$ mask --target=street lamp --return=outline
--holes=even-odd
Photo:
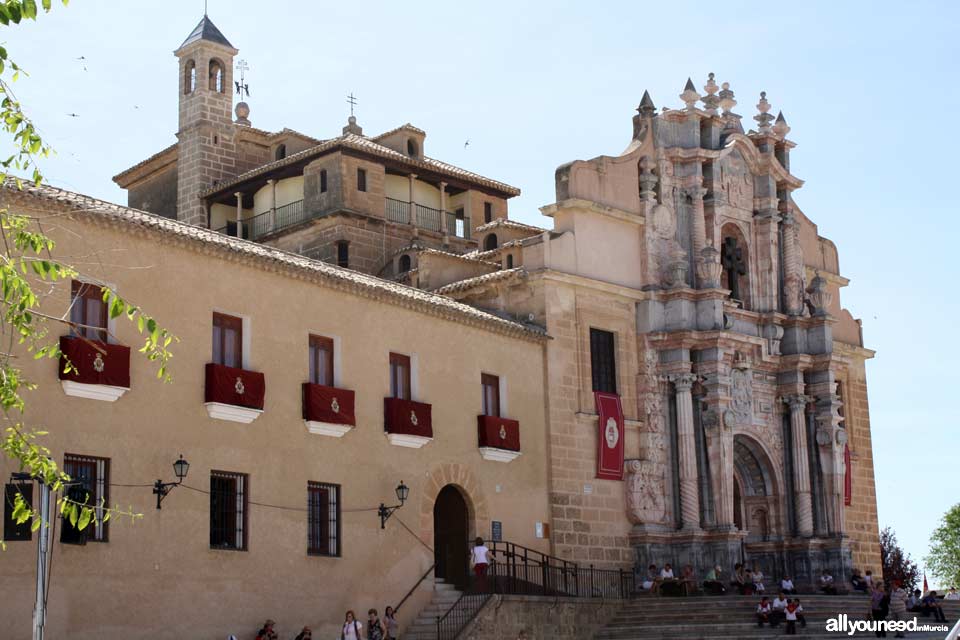
[[[393,513],[393,512],[403,506],[409,495],[409,488],[401,481],[399,485],[396,487],[395,492],[400,504],[388,507],[381,503],[378,510],[378,514],[381,520],[381,529],[385,529],[385,523]]]
[[[161,509],[161,503],[172,488],[182,483],[188,472],[190,464],[185,460],[181,454],[179,458],[173,465],[174,471],[177,481],[175,482],[164,483],[159,479],[154,483],[153,492],[157,497],[157,509]]]

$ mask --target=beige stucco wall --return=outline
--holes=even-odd
[[[276,205],[278,208],[291,203],[303,200],[304,194],[304,179],[302,175],[300,176],[295,176],[277,181],[276,186]],[[271,193],[272,187],[268,184],[257,191],[254,195],[254,209],[255,215],[261,214],[269,211],[271,207]]]
[[[113,282],[123,295],[148,309],[182,341],[174,346],[173,383],[158,383],[151,364],[132,353],[132,389],[114,404],[65,396],[58,383],[55,362],[20,359],[38,389],[30,395],[27,422],[51,430],[45,441],[59,463],[65,452],[110,457],[113,484],[149,484],[158,478],[172,480],[171,464],[181,452],[191,464],[187,485],[208,490],[210,469],[248,473],[250,501],[305,508],[308,480],[342,484],[342,558],[313,557],[306,554],[306,513],[250,505],[248,552],[209,549],[209,496],[183,488],[174,489],[158,512],[149,487],[112,487],[110,501],[144,514],[137,522],[113,521],[109,542],[73,547],[55,542],[48,636],[60,638],[223,638],[232,632],[246,638],[268,615],[279,622],[280,637],[290,637],[304,624],[312,625],[317,637],[333,637],[346,608],[364,610],[397,602],[432,563],[432,503],[443,484],[457,483],[467,495],[472,513],[471,532],[489,536],[491,519],[502,521],[505,539],[546,551],[549,542],[535,538],[535,522],[548,520],[542,345],[362,297],[184,246],[166,236],[120,232],[115,228],[60,218],[55,231],[60,259],[81,259],[89,275]],[[249,426],[210,419],[203,405],[203,367],[210,357],[210,323],[213,308],[249,318],[249,367],[266,373],[266,411]],[[307,336],[311,331],[340,339],[340,385],[357,391],[357,427],[341,439],[308,434],[301,418],[300,385],[307,377]],[[415,356],[417,400],[433,403],[434,440],[419,451],[391,446],[383,435],[383,397],[388,393],[388,353],[393,350]],[[484,461],[477,452],[476,417],[480,410],[480,371],[505,375],[508,416],[520,421],[523,456],[508,464]],[[5,639],[29,638],[35,568],[35,544],[14,543],[3,556],[0,583]],[[394,488],[401,479],[411,487],[410,499],[381,532],[374,507],[394,500]],[[68,299],[65,283],[43,305],[59,315]],[[141,343],[128,323],[118,322],[118,339],[134,347]],[[0,471],[5,477],[14,469],[3,459]]]

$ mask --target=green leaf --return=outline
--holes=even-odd
[[[84,508],[81,514],[78,519],[77,528],[82,531],[88,526],[91,520],[93,513],[92,509]]]
[[[25,18],[32,19],[36,19],[37,13],[37,6],[35,0],[24,0],[23,10],[23,14]]]

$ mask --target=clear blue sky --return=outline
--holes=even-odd
[[[800,206],[839,247],[841,272],[853,282],[842,294],[843,304],[864,321],[865,341],[878,355],[868,366],[880,524],[893,526],[903,546],[918,560],[926,553],[928,537],[943,512],[960,498],[955,469],[958,451],[954,354],[949,350],[960,315],[957,292],[960,229],[954,112],[959,106],[960,3],[952,2],[559,2],[374,2],[358,3],[210,0],[210,17],[249,62],[253,126],[272,130],[287,126],[323,138],[338,134],[349,112],[344,98],[350,90],[359,97],[358,118],[367,133],[377,133],[408,121],[428,131],[426,153],[522,188],[523,194],[509,204],[512,218],[546,225],[537,208],[554,201],[553,169],[568,160],[620,153],[630,139],[632,113],[647,88],[658,106],[676,106],[688,75],[701,87],[710,71],[731,84],[748,125],[761,89],[792,126],[792,173],[808,182],[795,196]],[[172,53],[201,18],[204,2],[74,2],[35,23],[0,31],[8,50],[32,75],[17,83],[17,93],[59,155],[44,166],[53,184],[114,201],[126,202],[111,176],[173,142],[177,123],[177,65]]]

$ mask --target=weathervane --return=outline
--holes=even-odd
[[[354,117],[354,108],[358,102],[352,92],[347,96],[347,101],[350,105],[350,115]]]
[[[245,72],[250,68],[246,61],[241,59],[236,63],[236,68],[240,73],[240,81],[235,81],[236,93],[242,98],[245,94],[248,98],[250,94],[248,85],[245,81]]]

